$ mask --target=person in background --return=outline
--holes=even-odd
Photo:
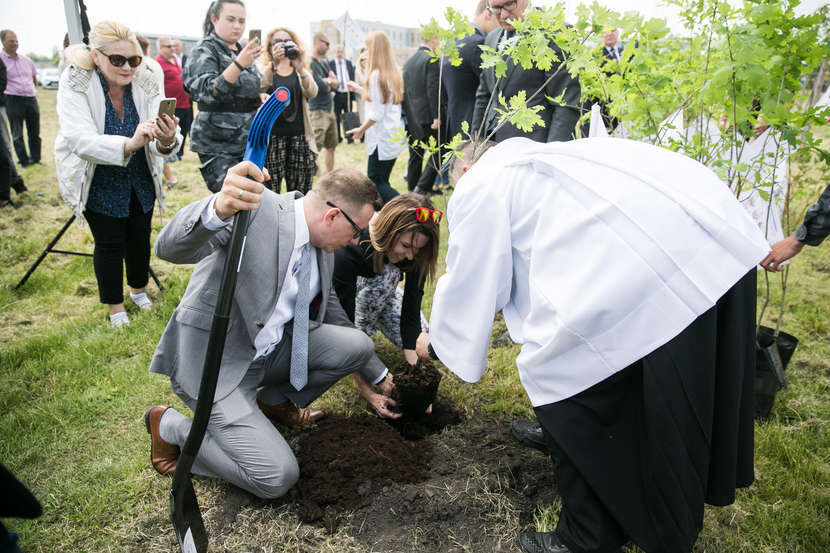
[[[365,96],[366,118],[361,126],[346,133],[358,140],[366,135],[365,145],[369,156],[367,167],[367,175],[375,183],[384,202],[390,200],[399,194],[390,184],[390,177],[396,158],[404,148],[404,144],[390,139],[403,131],[401,104],[403,99],[403,79],[400,71],[395,63],[388,36],[382,31],[375,31],[368,34],[365,40],[368,53],[368,80],[362,85]]]
[[[440,64],[431,62],[432,53],[437,45],[438,37],[422,38],[422,42],[418,49],[407,59],[403,67],[404,92],[403,109],[406,120],[406,128],[410,138],[407,174],[407,185],[409,190],[424,194],[430,194],[441,164],[439,151],[431,155],[424,168],[424,149],[415,145],[415,141],[427,143],[430,137],[438,138],[438,131],[441,124],[439,116],[439,78]]]
[[[307,100],[318,95],[318,87],[306,64],[305,52],[295,32],[285,28],[277,28],[268,33],[259,62],[263,76],[262,81],[267,93],[271,94],[279,87],[285,87],[290,91],[291,101],[272,126],[265,166],[271,178],[264,185],[279,194],[284,178],[287,191],[296,190],[305,194],[310,190],[317,170],[317,150],[310,119]],[[286,46],[291,54],[290,58],[286,53]]]
[[[174,55],[177,61],[183,69],[185,65],[188,57],[184,52],[183,44],[181,40],[177,39],[173,39],[173,45]]]
[[[819,246],[830,233],[830,184],[828,184],[816,203],[807,209],[802,223],[792,235],[779,241],[772,245],[772,252],[759,264],[768,271],[777,272],[784,270],[783,263],[801,252],[804,245]]]
[[[336,119],[333,112],[333,106],[332,91],[336,89],[338,85],[337,78],[330,69],[329,62],[326,56],[330,43],[326,34],[319,32],[314,35],[313,42],[313,56],[310,63],[310,68],[318,90],[317,96],[309,101],[310,118],[318,151],[324,150],[324,160],[326,173],[333,171],[334,166],[335,150],[338,143],[337,138]]]
[[[183,136],[183,141],[177,155],[180,161],[184,155],[185,143],[191,128],[193,120],[193,106],[187,91],[183,89],[184,94],[188,97],[187,107],[179,107],[178,102],[175,113],[180,121],[179,125]],[[183,72],[186,63],[188,59],[187,55],[183,53],[183,44],[181,40],[177,39],[173,39],[173,44],[174,56]]]
[[[350,244],[336,251],[333,284],[340,302],[349,318],[357,328],[372,337],[378,328],[397,347],[402,349],[407,362],[414,365],[418,360],[415,349],[418,336],[427,330],[426,321],[421,312],[421,303],[427,277],[434,278],[440,239],[440,224],[443,213],[435,209],[427,197],[413,193],[405,193],[392,199],[374,216],[356,244]],[[398,418],[389,412],[389,404],[394,405],[394,401],[382,394],[375,394],[359,374],[354,374],[359,390],[380,416]],[[402,280],[406,280],[402,290],[397,284]]]
[[[6,66],[0,58],[0,208],[8,206],[17,208],[10,198],[10,189],[14,189],[18,195],[24,193],[27,189],[22,178],[19,174],[12,158],[11,149],[12,144],[8,131],[6,116],[5,97],[4,92],[6,85]]]
[[[192,117],[190,98],[184,90],[182,78],[182,69],[173,53],[173,40],[169,37],[160,37],[157,42],[159,54],[156,59],[163,72],[164,78],[164,93],[167,98],[175,98],[176,102],[175,115],[179,120],[182,136],[182,146],[178,151],[165,159],[164,170],[164,178],[168,187],[174,186],[178,181],[172,173],[170,164],[180,160],[180,153],[183,147],[190,124],[188,117]]]
[[[112,327],[119,327],[129,323],[123,300],[123,273],[125,265],[131,300],[141,309],[150,309],[151,302],[145,291],[149,276],[150,241],[151,223],[155,202],[162,206],[162,160],[177,149],[181,140],[176,119],[165,115],[157,117],[159,104],[164,95],[157,79],[143,62],[136,35],[122,24],[105,21],[94,26],[89,35],[89,47],[82,44],[71,47],[67,54],[70,65],[61,76],[57,97],[57,114],[60,127],[55,145],[56,168],[61,194],[75,214],[88,222],[95,241],[93,259],[101,303],[108,305]]]
[[[191,128],[191,150],[199,154],[200,171],[208,189],[213,192],[219,191],[229,168],[242,160],[249,130],[253,117],[260,104],[260,74],[254,63],[261,52],[261,45],[250,42],[243,47],[239,42],[245,30],[246,22],[246,9],[241,0],[214,0],[208,9],[203,25],[204,38],[194,47],[184,67],[182,78],[186,89],[192,100],[198,102],[198,112]]]
[[[330,68],[338,80],[338,86],[334,93],[334,110],[336,121],[338,139],[338,143],[342,141],[342,132],[346,129],[343,125],[342,115],[347,112],[352,112],[352,96],[348,88],[347,83],[355,80],[355,67],[351,60],[345,59],[344,54],[344,46],[339,44],[334,47],[334,59],[329,61]],[[347,142],[352,143],[353,139],[347,136]]]
[[[363,92],[362,87],[359,83],[365,82],[367,77],[366,71],[368,56],[365,46],[360,49],[357,66],[355,69],[355,80],[347,82],[347,86],[350,91],[355,94],[355,100],[360,123],[362,124],[365,119],[365,103],[363,97]],[[365,137],[361,137],[361,142],[365,141]]]
[[[38,102],[36,97],[37,71],[31,59],[18,52],[19,43],[16,34],[12,31],[7,29],[0,31],[0,39],[3,49],[0,53],[0,60],[5,64],[7,81],[5,90],[7,114],[11,128],[12,140],[21,168],[41,162],[40,115]],[[28,139],[28,153],[23,135],[24,122]]]

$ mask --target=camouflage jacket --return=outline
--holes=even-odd
[[[184,85],[192,100],[198,102],[198,112],[191,127],[191,150],[203,154],[243,155],[247,136],[253,116],[260,102],[259,96],[261,75],[254,64],[243,71],[235,83],[228,83],[221,74],[232,63],[236,54],[212,31],[194,47],[187,60],[182,75]]]
[[[797,229],[795,233],[796,239],[811,246],[818,246],[830,233],[830,184],[828,184],[817,202],[808,209],[805,215],[803,222]]]

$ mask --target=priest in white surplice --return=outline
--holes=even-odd
[[[770,250],[759,229],[713,172],[683,155],[642,143],[603,137],[547,145],[516,137],[491,148],[462,176],[448,205],[449,240],[446,274],[439,279],[433,301],[428,340],[419,342],[419,354],[429,351],[466,382],[477,382],[484,374],[494,314],[501,309],[512,339],[523,345],[517,360],[519,375],[546,435],[563,504],[556,533],[523,533],[518,541],[525,552],[611,552],[630,540],[647,552],[689,552],[702,526],[703,503],[723,505],[733,502],[735,489],[752,483],[755,266]]]

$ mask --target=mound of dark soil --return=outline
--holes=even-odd
[[[427,360],[419,360],[415,366],[405,362],[401,363],[393,372],[395,387],[391,396],[397,403],[397,409],[403,414],[403,418],[414,417],[420,417],[435,399],[442,374],[437,370],[432,362]]]
[[[385,419],[385,421],[397,430],[406,440],[421,440],[427,436],[440,432],[446,427],[455,425],[461,422],[463,418],[457,411],[437,397],[432,403],[432,410],[430,415],[423,412],[401,417],[400,419]]]
[[[316,428],[300,437],[297,453],[301,474],[297,487],[299,494],[299,518],[305,522],[320,522],[331,531],[337,527],[341,513],[368,505],[381,489],[394,483],[409,484],[423,481],[429,476],[430,444],[409,442],[394,429],[380,419],[369,417],[347,418],[332,416],[321,421]]]

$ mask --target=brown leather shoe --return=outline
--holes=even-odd
[[[257,403],[262,412],[271,420],[287,425],[294,426],[308,426],[325,417],[325,411],[315,409],[299,408],[290,401],[286,401],[280,404],[274,405],[268,405],[257,400]]]
[[[152,465],[156,471],[163,475],[171,475],[175,470],[180,451],[179,446],[167,442],[162,439],[160,435],[159,428],[160,421],[163,415],[169,407],[163,405],[159,405],[149,408],[145,413],[144,418],[147,431],[151,436],[151,461]]]

